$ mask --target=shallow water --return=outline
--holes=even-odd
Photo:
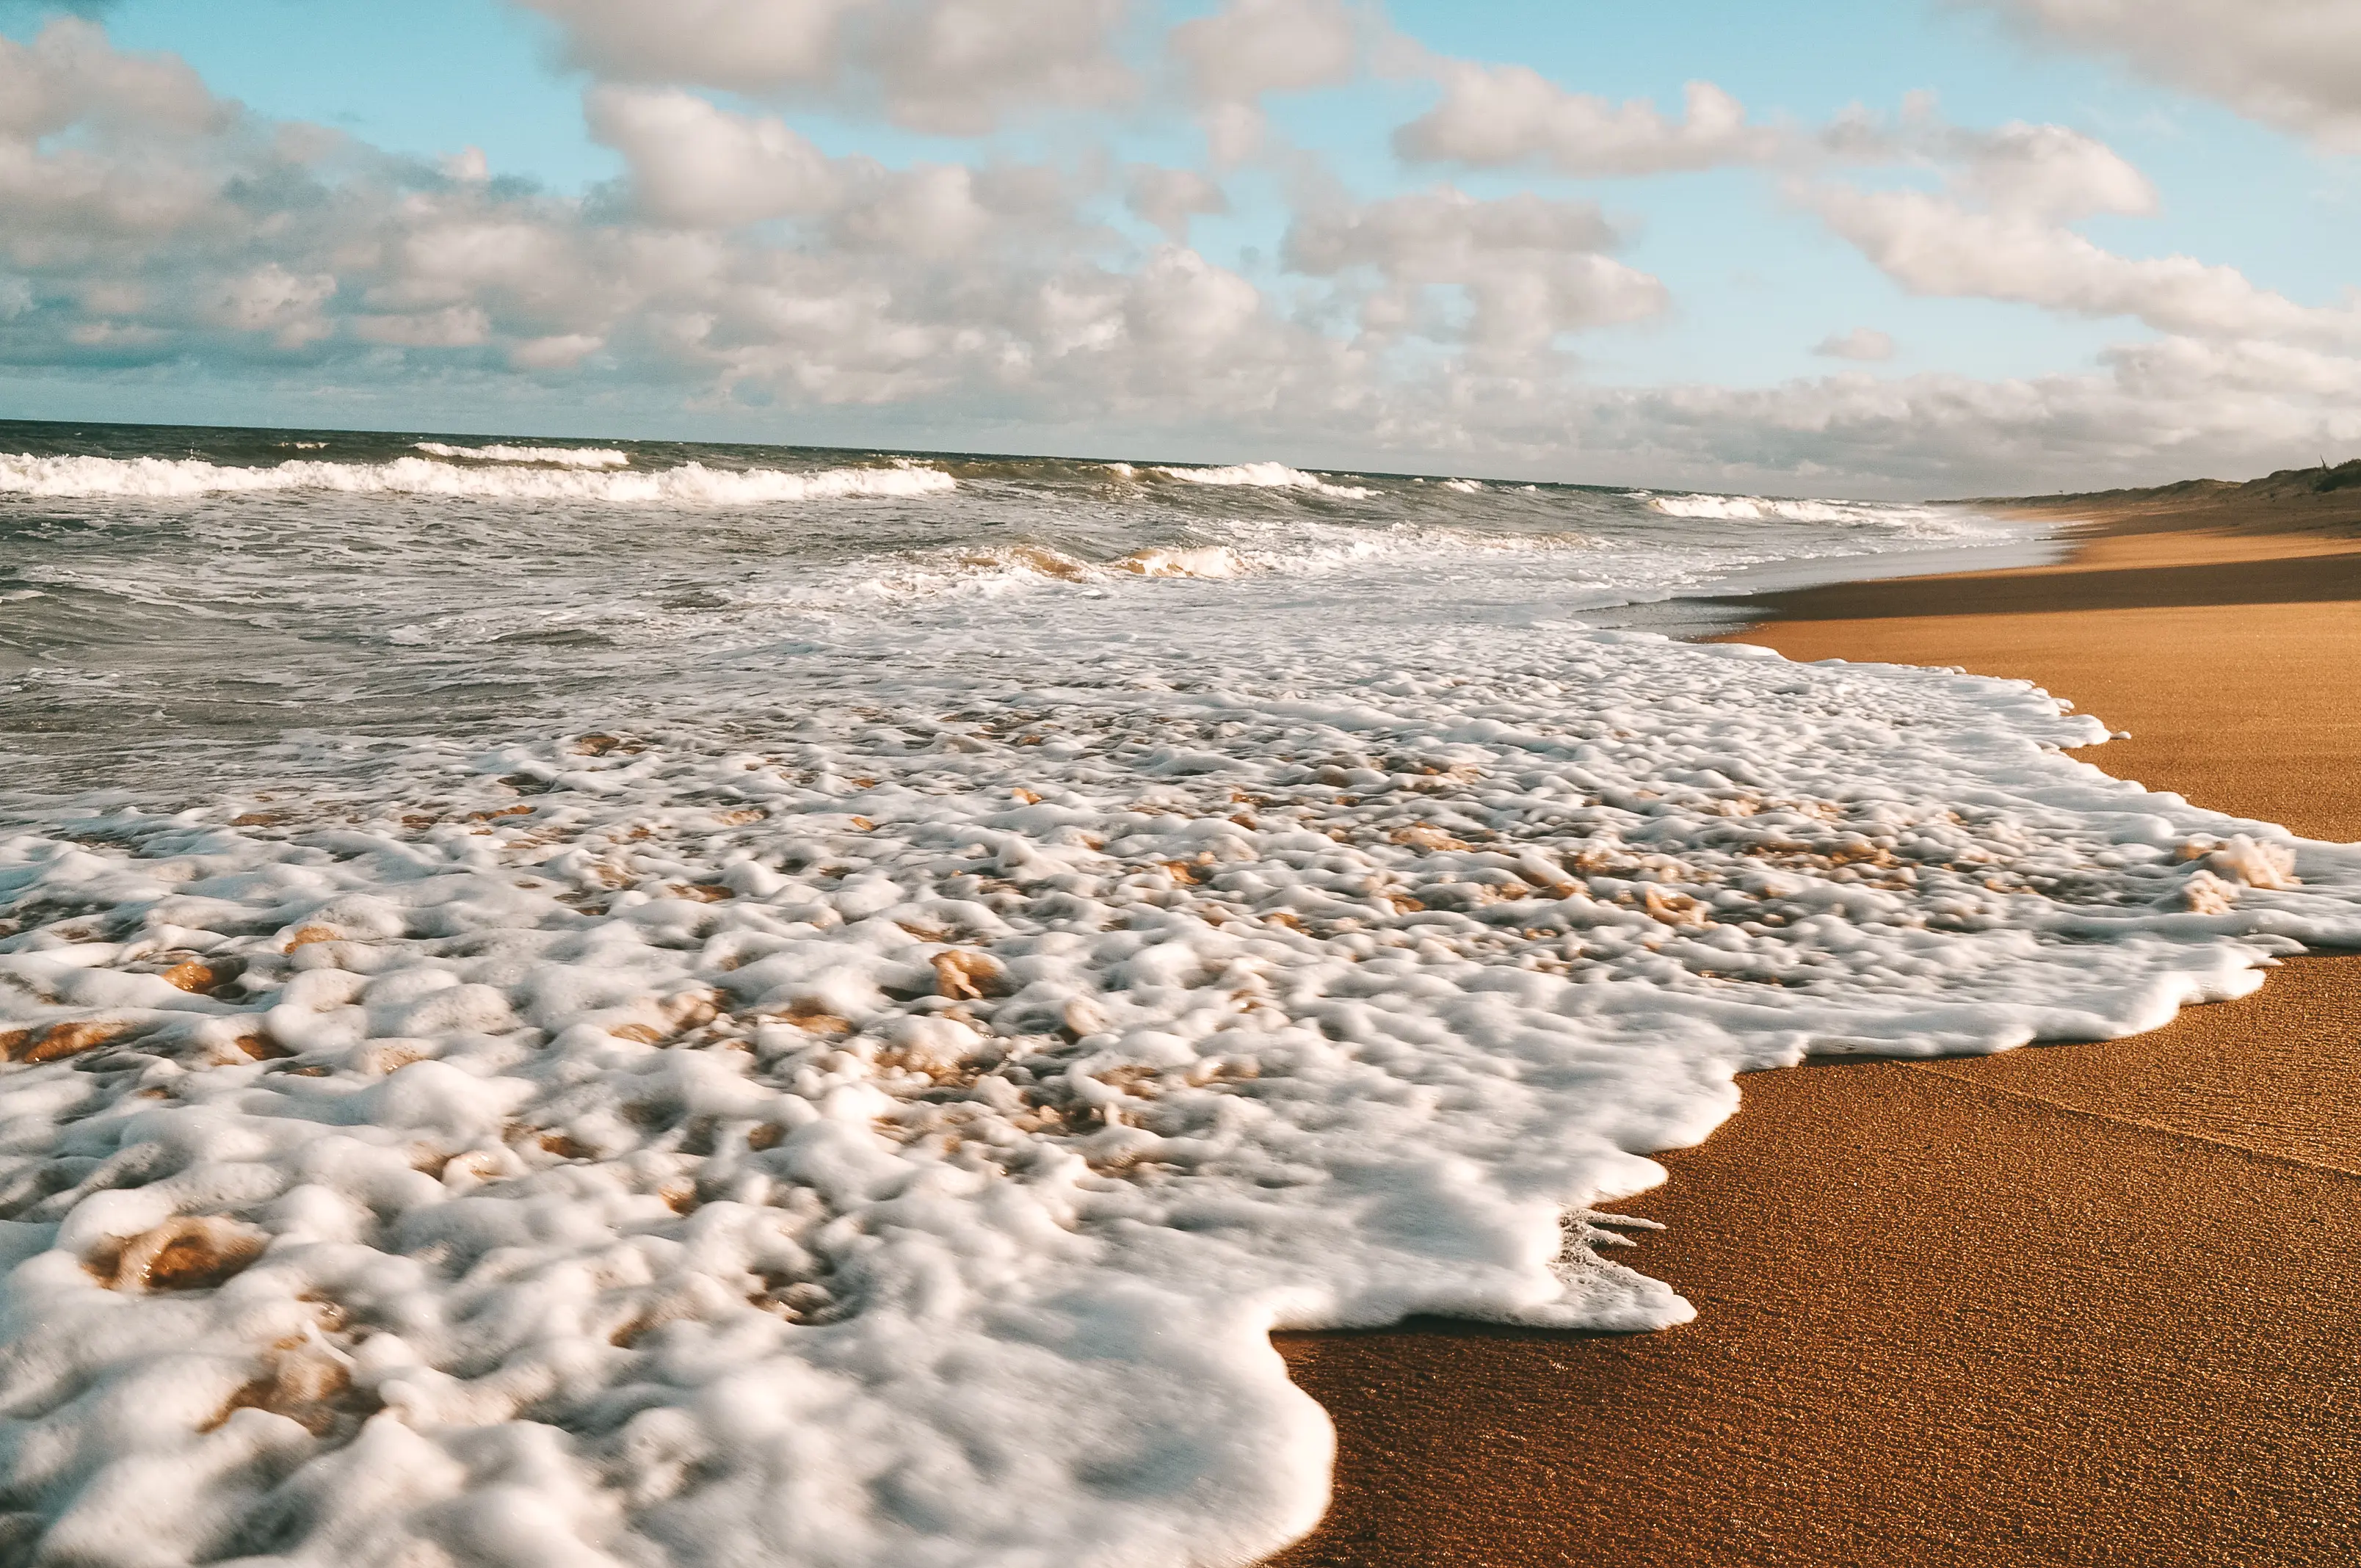
[[[1416,603],[1440,587],[1491,596],[1506,615],[1622,612],[1759,567],[1962,546],[2038,549],[2029,534],[1962,510],[1660,497],[1591,488],[1305,474],[1271,463],[1220,468],[638,444],[598,446],[447,437],[0,425],[0,762],[12,791],[206,789],[225,777],[276,777],[288,754],[254,755],[292,732],[434,737],[544,735],[708,705],[719,688],[777,687],[779,666],[867,627],[982,624],[996,613],[1027,621],[1119,598],[1146,626],[1224,613],[1247,630],[1273,598],[1314,595],[1348,617]],[[1668,517],[1705,507],[1764,516]]]
[[[517,442],[216,434],[143,468],[119,435],[0,461],[9,556],[13,829],[0,837],[0,1475],[20,1537],[76,1562],[1168,1563],[1249,1561],[1310,1524],[1324,1498],[1329,1429],[1267,1345],[1270,1327],[1380,1323],[1417,1310],[1564,1327],[1650,1329],[1690,1314],[1666,1287],[1611,1263],[1614,1200],[1661,1178],[1647,1153],[1699,1140],[1736,1106],[1733,1074],[1823,1051],[1967,1052],[2153,1027],[2187,1001],[2240,993],[2297,941],[2361,940],[2361,857],[2144,793],[2059,753],[2103,733],[2026,685],[1891,666],[1813,665],[1619,627],[1671,593],[1917,549],[2023,548],[2006,526],[1959,511],[1222,469],[628,446],[520,464]],[[326,485],[267,477],[280,459],[335,467]]]

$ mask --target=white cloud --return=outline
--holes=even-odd
[[[2068,126],[2012,121],[1989,131],[1959,126],[1943,120],[1929,94],[1912,93],[1898,121],[1891,124],[1856,109],[1839,115],[1818,134],[1819,148],[1840,161],[1858,163],[1911,163],[1945,169],[1951,191],[1989,209],[2066,222],[2103,213],[2141,216],[2156,211],[2158,195],[2147,176],[2104,144]]]
[[[1884,332],[1866,327],[1856,327],[1841,334],[1831,334],[1812,348],[1814,356],[1863,362],[1883,362],[1894,357],[1895,343],[1892,336]]]
[[[562,334],[518,343],[510,349],[510,361],[522,370],[560,370],[575,368],[588,356],[603,346],[603,340],[596,335],[582,334]]]
[[[1836,231],[1903,287],[1916,294],[2012,301],[2092,318],[2130,316],[2165,332],[2213,338],[2270,338],[2361,345],[2361,313],[2350,307],[2307,307],[2254,284],[2235,269],[2179,255],[2157,258],[2130,258],[2107,250],[2072,230],[2021,212],[1976,210],[1952,197],[1912,190],[1871,191],[1832,184],[1811,188],[1801,198]]]
[[[66,18],[49,25],[28,46],[0,38],[0,210],[6,213],[0,241],[20,256],[62,258],[107,236],[167,236],[207,216],[218,178],[190,152],[194,145],[252,134],[234,104],[214,100],[193,71],[174,58],[118,53],[93,24]],[[51,141],[69,130],[75,133],[68,146]]]
[[[2156,192],[2145,175],[2103,144],[2066,126],[2011,123],[1986,132],[1943,125],[1921,100],[1893,128],[1856,115],[1840,119],[1821,138],[1829,152],[1853,160],[1916,160],[1942,170],[1941,189],[1870,188],[1831,181],[1792,187],[1794,195],[1894,280],[1916,294],[2015,302],[2094,319],[2129,316],[2164,333],[2220,341],[2270,340],[2361,348],[2361,306],[2307,306],[2255,284],[2236,269],[2184,256],[2135,258],[2105,249],[2069,225],[2098,214],[2143,215],[2156,211]]]
[[[686,92],[599,85],[587,94],[586,112],[592,136],[622,154],[631,172],[631,190],[642,211],[658,222],[699,227],[729,227],[827,209],[840,195],[839,175],[829,159],[801,135],[778,120],[730,114]]]
[[[14,45],[0,52],[0,135],[14,140],[34,140],[80,124],[104,134],[127,126],[169,126],[193,134],[218,130],[236,116],[235,106],[215,101],[194,71],[175,57],[119,52],[94,24],[64,19],[45,27],[29,46]]]
[[[2102,214],[2145,215],[2157,210],[2157,193],[2147,178],[2107,146],[2066,126],[2013,122],[1989,132],[1953,131],[1946,149],[1962,161],[1954,187],[1993,210],[2067,222]]]
[[[1353,79],[1360,66],[1363,23],[1342,0],[1228,0],[1218,11],[1180,24],[1165,38],[1165,50],[1181,72],[1217,168],[1234,168],[1264,150],[1268,127],[1261,99],[1269,93],[1303,91],[1339,85]]]
[[[271,261],[247,273],[227,280],[221,292],[216,321],[236,332],[269,334],[275,347],[299,350],[327,335],[331,329],[321,313],[336,291],[336,279],[327,272],[298,276]]]
[[[1197,170],[1134,164],[1127,172],[1126,206],[1137,216],[1162,230],[1175,244],[1186,244],[1191,218],[1195,216],[1225,214],[1231,209],[1225,193],[1217,182]]]
[[[2192,387],[2233,394],[2309,398],[2349,406],[2361,396],[2361,358],[2325,353],[2290,344],[2261,342],[2219,343],[2172,337],[2150,343],[2123,345],[2108,350],[2103,357],[2125,389],[2148,397],[2168,398]]]
[[[705,86],[755,94],[784,94],[876,109],[911,129],[955,135],[983,135],[1008,117],[1054,108],[1092,107],[1120,102],[1137,91],[1136,76],[1120,57],[1121,32],[1131,12],[1126,0],[514,0],[558,24],[568,57],[603,81],[638,84]]]
[[[1180,24],[1170,34],[1167,48],[1186,71],[1194,93],[1203,103],[1249,104],[1272,92],[1306,90],[1342,83],[1353,76],[1358,56],[1358,30],[1354,14],[1341,0],[1231,0],[1218,12]]]
[[[310,376],[502,375],[606,378],[609,385],[675,387],[694,399],[756,392],[817,403],[866,404],[961,397],[1036,415],[1152,403],[1169,410],[1278,400],[1297,383],[1337,386],[1340,346],[1279,315],[1247,280],[1177,247],[1144,256],[1082,208],[1097,188],[1055,168],[1005,162],[887,167],[867,158],[828,159],[776,117],[733,113],[675,89],[598,86],[586,104],[595,130],[624,154],[629,178],[588,203],[545,198],[246,116],[177,70],[154,92],[158,63],[115,53],[93,28],[62,23],[29,47],[0,38],[0,77],[21,89],[0,142],[0,186],[33,221],[0,225],[0,274],[12,280],[0,333],[0,362],[57,367],[172,363],[301,365]],[[1212,209],[1219,192],[1176,178],[1137,181],[1139,199],[1177,211]],[[335,154],[302,161],[288,152],[323,147]]]
[[[465,182],[481,182],[490,179],[489,159],[482,148],[471,145],[441,159],[438,166],[445,176],[455,181]]]
[[[1437,106],[1397,130],[1394,144],[1402,157],[1415,160],[1497,168],[1535,161],[1565,174],[1586,177],[1634,176],[1768,160],[1779,151],[1784,138],[1775,128],[1748,124],[1742,104],[1715,84],[1699,81],[1687,84],[1683,117],[1669,120],[1648,100],[1616,104],[1597,96],[1565,91],[1528,67],[1442,60],[1432,68],[1444,93]]]
[[[1549,200],[1531,193],[1484,202],[1448,187],[1364,204],[1326,206],[1301,214],[1288,235],[1284,250],[1290,268],[1312,277],[1338,277],[1367,269],[1380,281],[1359,310],[1363,330],[1382,337],[1405,334],[1465,344],[1488,356],[1531,355],[1546,349],[1559,334],[1647,317],[1664,311],[1668,296],[1661,281],[1603,255],[1619,237],[1593,203]],[[1468,318],[1460,325],[1426,293],[1440,287],[1463,291]]]
[[[2028,35],[2069,46],[2119,56],[2139,71],[2161,82],[2219,100],[2240,113],[2345,152],[2361,151],[2361,10],[2346,0],[1954,0],[1994,10]]]
[[[642,0],[519,0],[560,25],[571,60],[606,80],[657,83],[693,82],[747,92],[831,84],[841,69],[849,22],[869,0],[675,0],[657,5]]]

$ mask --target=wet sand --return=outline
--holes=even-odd
[[[1331,1411],[1340,1436],[1334,1503],[1321,1529],[1275,1564],[1521,1568],[1522,1564],[2334,1563],[2361,1563],[2361,957],[2293,959],[2252,998],[2190,1010],[2168,1028],[2132,1039],[1928,1063],[1850,1062],[1750,1076],[1741,1113],[1701,1147],[1664,1155],[1670,1182],[1619,1207],[1668,1225],[1624,1257],[1682,1289],[1700,1309],[1697,1323],[1650,1336],[1577,1336],[1424,1321],[1373,1333],[1280,1336],[1295,1377]],[[2133,735],[2083,754],[2108,771],[2320,838],[2361,839],[2361,487],[2283,475],[2271,481],[2061,503],[2059,514],[2097,519],[2060,566],[1816,588],[1761,600],[1766,621],[1742,636],[1794,656],[1937,663],[2033,680]]]

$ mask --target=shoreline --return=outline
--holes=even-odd
[[[1561,1334],[1424,1320],[1381,1332],[1274,1335],[1297,1380],[1331,1412],[1340,1448],[1329,1516],[1272,1568],[1547,1563],[2344,1563],[2361,1558],[2361,1417],[2353,1414],[2349,1344],[2361,1321],[2361,956],[2293,959],[2252,997],[2188,1009],[2167,1028],[2126,1039],[1922,1062],[1834,1060],[1742,1078],[1743,1109],[1702,1146],[1661,1156],[1670,1181],[1617,1207],[1666,1225],[1628,1257],[1696,1302],[1697,1322],[1646,1336]],[[2112,773],[2318,839],[2361,836],[2361,498],[2279,477],[2246,487],[2191,487],[2020,509],[2074,524],[2068,558],[2046,566],[1838,584],[1759,596],[1753,625],[1716,640],[1757,641],[1794,658],[1929,663],[2033,680],[2131,735],[2078,754]]]

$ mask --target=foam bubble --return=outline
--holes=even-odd
[[[60,1561],[324,1559],[359,1541],[384,1563],[514,1530],[554,1562],[1180,1564],[1257,1560],[1317,1517],[1330,1438],[1264,1338],[1271,1327],[1371,1325],[1422,1311],[1560,1327],[1645,1330],[1690,1315],[1671,1289],[1604,1258],[1611,1200],[1661,1178],[1648,1152],[1697,1142],[1737,1105],[1732,1074],[1822,1051],[1967,1052],[2152,1028],[2183,1003],[2241,993],[2295,940],[2361,941],[2361,855],[2152,795],[2059,753],[2104,733],[2024,684],[1500,623],[1383,636],[1309,608],[1232,656],[1237,622],[1167,621],[1137,639],[1136,604],[1084,620],[893,624],[842,645],[809,689],[757,672],[778,711],[490,749],[380,751],[335,782],[195,811],[84,813],[0,839],[0,1129],[4,1129],[0,1385],[43,1436],[0,1451],[0,1475]]]

